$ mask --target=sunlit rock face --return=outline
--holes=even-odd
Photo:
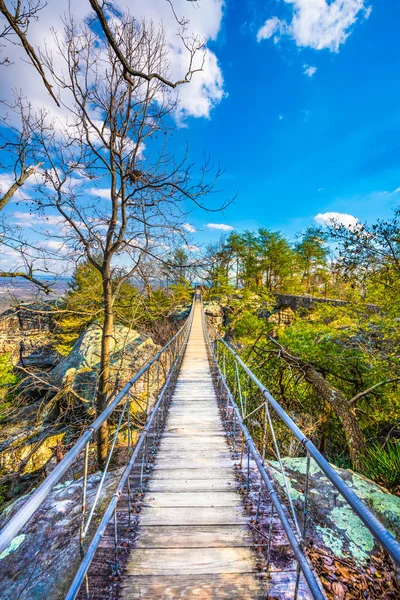
[[[45,305],[37,305],[31,304],[16,308],[12,308],[0,314],[0,353],[11,353],[14,364],[19,364],[27,368],[46,368],[54,366],[58,362],[60,355],[52,348],[53,335],[55,324]]]
[[[82,479],[72,480],[73,473],[67,473],[64,482],[57,484],[44,503],[0,556],[0,570],[2,574],[0,585],[2,600],[43,600],[47,599],[60,600],[64,598],[79,564],[80,557],[79,546],[79,529],[81,521],[82,501]],[[112,495],[122,472],[118,470],[106,476],[105,485],[101,498],[100,507],[104,508]],[[90,511],[102,473],[95,473],[88,478],[87,491],[87,506]],[[20,509],[29,496],[20,497],[0,514],[0,527]]]
[[[315,462],[311,460],[309,493],[308,497],[309,525],[309,534],[319,546],[326,547],[339,557],[349,555],[359,564],[367,563],[371,554],[379,550],[372,535],[327,478]],[[364,477],[352,471],[333,467],[340,476],[356,495],[363,501],[395,538],[400,539],[400,497],[392,495],[383,488]],[[288,477],[289,491],[292,499],[301,514],[304,499],[306,468],[306,458],[284,458],[283,463]],[[279,487],[283,488],[283,478],[277,461],[270,461],[270,473]]]
[[[218,303],[214,301],[204,303],[204,311],[207,318],[209,322],[212,326],[218,330],[223,327],[224,323],[224,310],[222,306]]]
[[[102,330],[99,324],[93,322],[77,340],[68,356],[62,358],[49,375],[53,385],[61,387],[71,385],[77,394],[92,404],[94,400],[99,372],[101,352],[101,340]],[[160,348],[150,337],[144,337],[136,331],[121,325],[115,325],[113,332],[111,346],[111,364],[112,384],[116,392],[120,389],[157,353]]]

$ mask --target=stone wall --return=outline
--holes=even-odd
[[[284,306],[290,307],[293,311],[304,310],[310,310],[317,304],[327,304],[337,306],[345,306],[349,304],[349,302],[335,299],[324,298],[302,295],[279,294],[275,294],[277,302],[277,309]],[[377,305],[367,304],[366,309],[371,312],[375,313],[379,313],[381,309]]]
[[[20,364],[25,367],[37,367],[44,368],[55,365],[59,358],[59,354],[52,349],[52,335],[56,327],[49,308],[44,305],[29,304],[9,309],[0,314],[0,353],[11,353],[14,364]]]

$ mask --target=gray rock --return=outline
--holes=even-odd
[[[337,556],[344,556],[349,553],[357,563],[362,564],[368,562],[370,555],[379,549],[372,535],[327,478],[315,462],[311,460],[309,497],[308,502],[310,533],[317,543],[331,550]],[[335,470],[358,497],[363,501],[394,537],[400,539],[400,498],[391,494],[383,488],[359,474],[349,470],[340,469],[332,465]],[[301,514],[304,500],[306,465],[306,458],[284,458],[283,462],[288,476],[289,491],[298,513]],[[277,462],[269,461],[271,475],[277,484],[283,489],[283,479]]]
[[[92,403],[94,399],[100,364],[101,348],[101,328],[99,324],[93,322],[78,339],[67,357],[63,357],[49,375],[52,383],[59,387],[72,385],[74,390],[83,398]],[[160,348],[150,337],[144,338],[136,331],[121,325],[116,325],[113,332],[111,356],[111,365],[112,381],[115,392],[122,388],[157,352]]]
[[[43,600],[47,599],[58,600],[64,598],[74,576],[80,561],[79,546],[79,529],[81,520],[82,478],[74,481],[70,480],[57,484],[42,506],[29,521],[4,552],[0,556],[0,587],[2,600]],[[104,507],[111,496],[121,475],[119,470],[107,475],[99,506]],[[88,478],[87,497],[89,510],[93,501],[101,474],[96,472]],[[17,511],[29,497],[28,495],[19,499],[4,510],[0,518],[1,526]],[[95,517],[94,522],[99,522]]]
[[[54,329],[55,325],[51,313],[51,307],[45,304],[29,304],[9,309],[0,315],[0,353],[11,353],[14,364],[20,364],[25,367],[47,368],[53,366],[58,362],[60,355],[52,346]]]

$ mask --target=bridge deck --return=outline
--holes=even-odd
[[[252,550],[253,540],[248,528],[233,469],[233,462],[227,446],[214,391],[201,322],[201,306],[196,304],[192,328],[166,425],[139,520],[138,538],[128,560],[121,587],[120,597],[126,600],[147,599],[230,599],[237,598],[253,600],[264,596],[255,574],[255,557]]]

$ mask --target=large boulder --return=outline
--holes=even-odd
[[[56,485],[42,506],[27,523],[6,549],[0,555],[0,584],[2,600],[43,600],[47,599],[58,600],[64,598],[79,564],[80,557],[79,548],[79,532],[82,510],[82,479],[70,479]],[[114,491],[122,472],[118,470],[107,474],[101,497],[100,507],[104,507]],[[101,476],[99,472],[89,476],[87,486],[87,512],[91,508]],[[0,517],[1,527],[20,509],[29,496],[28,495],[20,498],[4,510]],[[96,525],[99,519],[94,518]]]
[[[51,306],[44,304],[26,304],[8,309],[0,315],[0,353],[10,353],[14,364],[19,364],[24,367],[48,368],[56,364],[60,356],[52,346],[55,324],[51,312]]]
[[[83,398],[90,402],[94,400],[100,365],[102,328],[99,324],[93,322],[77,340],[68,356],[62,358],[49,374],[51,382],[58,387],[72,386],[73,390]],[[157,353],[160,348],[150,337],[144,337],[135,330],[126,327],[122,325],[115,325],[113,332],[111,346],[111,366],[112,382],[115,392],[120,389]]]
[[[284,328],[290,325],[294,322],[295,318],[295,314],[293,310],[288,306],[284,306],[270,315],[267,320],[274,325],[279,328]]]
[[[218,330],[223,327],[224,323],[224,310],[220,303],[213,301],[209,301],[204,304],[204,312],[207,317],[209,322],[212,326]]]
[[[367,563],[371,554],[377,552],[378,548],[372,535],[327,478],[315,462],[311,459],[309,496],[308,501],[310,533],[317,545],[327,548],[339,557],[350,556],[358,564]],[[340,469],[332,465],[335,470],[350,488],[370,509],[395,538],[400,539],[400,497],[392,495],[388,491],[364,477],[350,470]],[[300,515],[304,499],[306,469],[306,458],[284,458],[283,463],[288,477],[289,491],[295,505],[298,505]],[[283,488],[283,480],[278,462],[269,461],[271,475],[277,484]]]

